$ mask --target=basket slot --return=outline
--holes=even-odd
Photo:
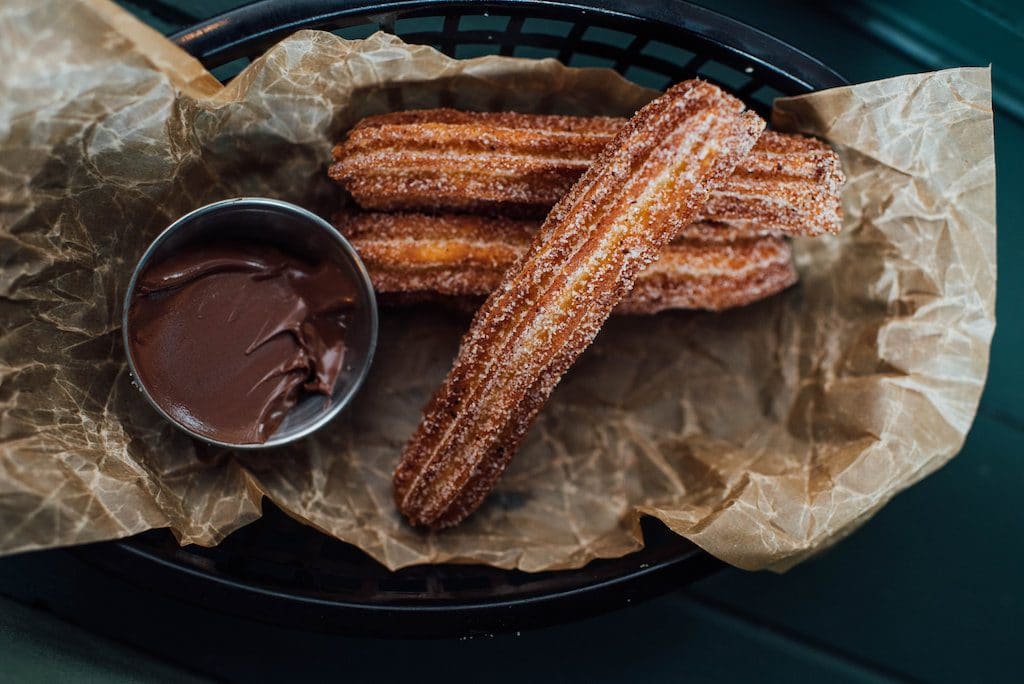
[[[460,32],[479,30],[487,31],[497,36],[506,31],[511,16],[502,14],[494,15],[486,13],[484,14],[465,14],[461,16],[459,24]]]
[[[523,27],[523,34],[536,34],[552,36],[560,40],[568,34],[578,22],[565,20],[565,13],[552,12],[548,13],[538,13],[526,17]]]
[[[641,67],[633,66],[628,66],[622,73],[625,78],[642,86],[657,90],[663,90],[669,85],[675,82],[672,78],[666,79],[664,73],[652,71]]]
[[[248,57],[243,57],[214,68],[211,73],[222,83],[227,83],[243,70],[247,65],[251,63],[252,59]]]
[[[444,26],[445,17],[441,15],[426,15],[417,17],[402,16],[396,20],[395,25],[396,35],[410,35],[418,33],[430,34],[431,33],[439,33],[443,30]]]
[[[435,32],[409,32],[411,33],[398,34],[403,40],[411,44],[424,45],[428,45],[443,52],[442,45],[442,34]]]
[[[359,22],[334,29],[332,32],[340,37],[350,40],[364,39],[370,35],[378,29],[377,24],[369,23]]]
[[[749,84],[751,80],[748,74],[719,62],[708,62],[701,67],[698,71],[698,75],[702,78],[710,80],[723,87],[727,90],[734,93],[738,92],[745,86]]]

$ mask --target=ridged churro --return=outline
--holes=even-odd
[[[678,84],[636,113],[549,215],[526,251],[479,310],[463,341],[453,368],[425,410],[422,421],[404,451],[394,479],[396,503],[411,523],[437,528],[456,524],[474,511],[494,485],[561,376],[590,343],[609,314],[631,288],[637,274],[655,258],[681,228],[692,223],[711,192],[728,177],[760,136],[765,123],[736,99],[704,81],[689,81]]]
[[[330,176],[341,183],[363,208],[393,211],[454,211],[541,217],[560,199],[623,125],[626,119],[476,112],[437,109],[392,113],[363,119],[334,150]],[[729,239],[770,234],[809,235],[838,232],[842,221],[839,194],[843,179],[837,155],[825,144],[810,137],[766,132],[728,180],[714,190],[695,220],[706,230],[715,227],[727,232]]]
[[[496,288],[507,270],[525,253],[538,226],[538,222],[459,214],[369,213],[341,212],[334,217],[335,226],[349,239],[366,265],[378,293],[402,302],[487,296]],[[788,244],[781,237],[744,238],[730,243],[678,240],[663,248],[659,258],[638,274],[633,288],[615,309],[616,313],[651,314],[670,309],[695,309],[718,310],[745,305],[776,293],[795,283],[797,276]]]

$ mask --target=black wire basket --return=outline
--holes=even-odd
[[[80,554],[132,581],[218,610],[271,623],[316,630],[394,637],[469,635],[518,630],[595,614],[681,586],[720,567],[713,558],[653,520],[644,521],[645,549],[622,558],[596,561],[579,570],[528,574],[473,565],[422,566],[391,572],[356,548],[301,525],[268,504],[264,518],[234,534],[216,548],[180,547],[166,531],[153,531],[124,541],[86,547]],[[641,85],[662,89],[672,83],[698,76],[726,88],[763,113],[775,97],[843,85],[844,79],[815,59],[755,29],[702,8],[678,1],[579,0],[569,3],[528,0],[470,2],[325,0],[265,0],[231,11],[171,36],[225,82],[277,41],[302,28],[329,30],[347,38],[363,38],[380,29],[397,35],[407,42],[431,45],[453,57],[472,57],[489,54],[536,58],[553,57],[570,66],[608,66]]]

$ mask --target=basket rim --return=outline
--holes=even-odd
[[[494,11],[510,15],[537,13],[601,17],[652,25],[676,33],[681,31],[694,41],[744,59],[758,69],[786,79],[806,92],[847,85],[845,78],[816,58],[767,33],[733,18],[683,0],[574,0],[564,3],[550,0],[361,0],[260,0],[220,14],[170,35],[170,39],[210,69],[248,55],[253,50],[278,41],[299,30],[325,28],[347,18],[376,17],[385,28],[394,15],[438,11],[483,14]]]

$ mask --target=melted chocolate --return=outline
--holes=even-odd
[[[147,267],[140,276],[129,312],[129,343],[138,376],[156,402],[167,414],[197,433],[220,441],[242,444],[267,442],[304,391],[329,395],[342,368],[345,352],[345,317],[355,298],[355,287],[341,266],[327,261],[309,264],[266,244],[221,243],[191,246]]]

